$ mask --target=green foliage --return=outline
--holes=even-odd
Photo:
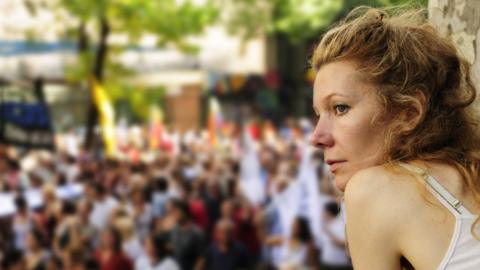
[[[87,51],[78,54],[76,63],[74,65],[70,65],[66,66],[65,75],[66,80],[72,83],[86,82],[87,78],[91,75],[91,67],[93,66],[94,56],[92,51]]]
[[[165,46],[170,44],[187,53],[196,53],[198,48],[186,40],[189,36],[201,34],[206,25],[214,23],[219,14],[218,9],[213,0],[206,0],[204,4],[198,6],[191,0],[180,1],[176,0],[50,0],[47,5],[41,0],[24,0],[24,4],[31,13],[35,14],[38,8],[50,8],[54,14],[66,11],[79,24],[64,31],[67,38],[75,39],[80,43],[81,37],[81,25],[85,26],[90,30],[85,32],[86,40],[90,42],[85,50],[79,52],[75,64],[66,68],[66,80],[73,82],[79,82],[87,85],[95,62],[99,60],[95,50],[99,47],[99,37],[102,21],[106,21],[110,30],[110,35],[119,34],[128,36],[128,43],[120,45],[107,44],[108,49],[105,59],[99,59],[104,62],[103,79],[102,84],[114,102],[127,101],[136,118],[147,119],[150,102],[161,102],[165,92],[163,88],[148,89],[141,85],[131,86],[127,79],[134,76],[134,71],[130,70],[113,60],[124,51],[138,46],[138,42],[144,34],[154,35],[157,39],[159,46]]]
[[[120,105],[127,103],[129,108],[123,111],[123,116],[129,119],[146,120],[149,118],[150,109],[151,105],[163,105],[165,100],[166,92],[165,88],[161,87],[146,87],[141,85],[131,86],[133,85],[123,84],[119,85],[117,84],[106,82],[105,87],[111,98],[113,103],[116,104],[117,112]]]
[[[314,37],[326,29],[334,22],[349,12],[352,8],[362,5],[367,5],[377,7],[383,7],[397,5],[414,5],[426,7],[428,0],[217,0],[224,6],[233,11],[224,20],[228,25],[231,32],[242,35],[245,39],[251,38],[265,30],[270,34],[280,33],[287,36],[291,43],[296,44],[301,43]]]
[[[266,31],[270,31],[272,18],[271,19],[272,14],[273,4],[271,0],[218,0],[224,12],[223,21],[227,27],[227,29],[230,33],[240,35],[243,39],[247,40],[261,34]]]
[[[67,0],[59,0],[58,8],[64,8],[72,15],[81,21],[89,23],[98,23],[101,18],[105,18],[108,22],[111,28],[113,33],[119,33],[128,35],[132,44],[136,44],[140,37],[144,34],[152,34],[156,36],[160,45],[174,44],[181,49],[185,49],[190,50],[191,45],[187,45],[185,38],[189,36],[201,34],[204,28],[215,21],[218,15],[218,9],[212,0],[207,0],[205,4],[197,5],[190,0],[179,1],[175,0]]]
[[[68,12],[82,21],[88,21],[106,15],[111,1],[107,0],[59,0],[57,4],[57,8],[65,8]]]
[[[188,52],[192,46],[187,44],[183,38],[187,35],[196,35],[201,34],[205,26],[212,23],[219,13],[211,1],[201,7],[196,6],[190,1],[184,1],[184,3],[180,5],[175,4],[176,0],[163,0],[161,1],[148,1],[148,8],[145,10],[147,19],[149,20],[144,23],[149,32],[155,33],[159,38],[158,42],[161,45],[171,42],[181,49],[186,49]],[[160,15],[158,11],[162,11]]]
[[[424,7],[426,8],[428,5],[428,0],[377,0],[377,2],[383,6],[387,7],[389,6],[408,5],[414,5]]]
[[[328,27],[335,19],[337,14],[343,8],[342,1],[334,0],[276,0],[276,7],[274,10],[274,17],[275,19],[273,23],[274,30],[286,34],[295,44],[311,37]]]

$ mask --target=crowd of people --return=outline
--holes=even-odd
[[[165,140],[151,147],[146,130],[140,128],[119,142],[118,157],[106,157],[99,151],[86,151],[73,142],[79,138],[72,132],[58,141],[56,151],[25,150],[17,147],[0,145],[0,195],[14,203],[13,211],[3,210],[0,219],[1,269],[49,269],[154,270],[167,269],[352,269],[345,247],[344,220],[342,216],[340,196],[333,187],[320,151],[306,152],[310,127],[292,122],[276,128],[271,125],[250,125],[244,129],[236,128],[214,140],[205,132],[190,132],[169,141]],[[69,196],[59,196],[58,188],[74,185],[82,191]],[[31,190],[38,191],[40,203],[32,203]],[[313,172],[304,180],[305,167]],[[301,181],[308,181],[308,188],[300,187]],[[254,155],[247,154],[249,146],[253,151]]]

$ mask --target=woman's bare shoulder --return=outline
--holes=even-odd
[[[385,192],[394,191],[399,188],[405,188],[409,189],[415,186],[419,183],[415,175],[399,166],[389,166],[386,165],[380,166],[371,167],[361,170],[354,174],[347,184],[345,192],[367,192],[376,192],[380,190]]]
[[[347,225],[347,235],[354,266],[359,269],[400,269],[400,260],[402,252],[401,240],[403,236],[406,221],[411,220],[417,199],[411,199],[417,196],[415,189],[415,179],[408,174],[396,172],[384,167],[372,167],[358,172],[351,178],[346,187],[345,198]]]
[[[442,205],[428,190],[422,177],[398,168],[393,170],[388,167],[383,166],[370,168],[360,171],[351,178],[346,187],[345,194],[345,199],[347,223],[347,232],[353,260],[358,269],[398,269],[399,260],[404,257],[419,269],[428,269],[440,262],[449,245],[455,220]],[[379,257],[384,258],[377,268],[370,267]],[[437,170],[436,173],[441,177],[443,171]],[[369,260],[368,254],[377,254]]]
[[[412,212],[422,201],[419,189],[419,180],[413,175],[398,168],[392,168],[384,166],[375,166],[360,171],[353,176],[348,183],[345,190],[345,202],[349,211],[357,211],[366,212],[378,222],[386,221],[385,222],[397,224],[396,222],[407,216],[410,216]]]

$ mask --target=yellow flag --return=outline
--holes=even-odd
[[[150,149],[156,149],[162,144],[163,136],[163,122],[164,116],[162,111],[160,107],[155,105],[151,105],[150,110],[150,116],[149,114],[150,120],[149,141]]]
[[[97,82],[95,78],[92,78],[92,93],[93,99],[99,115],[99,122],[104,143],[105,147],[105,152],[107,156],[112,157],[115,153],[116,146],[115,141],[115,113],[109,97],[102,86]]]

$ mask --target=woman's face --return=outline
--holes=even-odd
[[[115,241],[114,236],[111,230],[109,229],[105,229],[102,234],[101,237],[101,239],[102,247],[106,249],[111,249],[114,247],[114,243]]]
[[[314,89],[313,106],[318,118],[318,122],[312,135],[311,142],[314,146],[324,149],[325,162],[330,166],[330,171],[335,177],[335,182],[338,189],[344,191],[346,185],[350,178],[359,170],[379,164],[383,147],[385,127],[377,121],[372,121],[373,117],[382,114],[382,107],[376,96],[375,90],[372,86],[361,81],[358,77],[354,64],[346,61],[337,61],[325,65],[319,70],[314,83]]]

